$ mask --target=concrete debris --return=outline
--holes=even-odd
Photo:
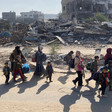
[[[111,43],[112,45],[112,37],[110,37],[108,41],[108,43]]]
[[[101,23],[102,27],[104,25],[106,25],[110,28],[112,28],[112,23],[110,22],[103,22]]]
[[[12,43],[10,42],[16,43],[20,43],[23,45],[37,45],[40,43],[44,45],[49,45],[50,43],[57,42],[57,40],[62,44],[66,45],[68,44],[85,45],[85,46],[88,45],[94,47],[97,43],[97,45],[101,43],[105,44],[109,43],[109,38],[112,37],[112,23],[106,22],[102,22],[102,24],[98,23],[81,23],[75,24],[71,21],[65,22],[61,22],[58,20],[49,20],[44,22],[40,21],[37,21],[31,24],[16,23],[10,26],[9,31],[6,27],[6,23],[8,27],[8,22],[6,21],[0,20],[0,41],[1,39],[0,43],[1,45],[5,45],[7,43]],[[7,30],[4,31],[4,29],[7,29]],[[10,38],[7,38],[8,37]]]
[[[12,42],[4,44],[4,47],[14,45],[14,44],[15,43]]]
[[[53,40],[47,43],[41,44],[44,45],[49,45],[55,42],[56,41],[58,40],[56,39],[54,40]]]
[[[9,22],[5,20],[0,20],[0,31],[9,30],[10,26]]]
[[[66,45],[66,44],[62,38],[58,36],[55,37],[63,44]]]
[[[72,26],[73,22],[72,24],[72,21],[69,21],[69,22],[61,24],[60,27],[68,27]]]

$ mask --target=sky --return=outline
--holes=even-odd
[[[14,11],[18,14],[16,15],[20,15],[20,12],[27,12],[32,10],[39,11],[44,12],[42,13],[52,14],[56,14],[60,12],[61,12],[61,0],[0,0],[0,17],[2,16],[2,12],[5,12]]]

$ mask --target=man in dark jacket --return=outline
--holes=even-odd
[[[98,66],[99,56],[95,56],[95,61],[92,63],[91,68],[91,77],[88,79],[86,79],[87,84],[88,84],[90,80],[94,79],[95,75],[96,74],[98,70]]]

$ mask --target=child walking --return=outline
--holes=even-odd
[[[8,85],[9,84],[8,80],[9,82],[10,75],[10,71],[11,71],[8,65],[8,62],[6,62],[4,67],[3,70],[3,74],[5,75],[6,79],[5,84]]]
[[[14,74],[13,78],[15,82],[17,80],[15,80],[17,73],[19,73],[23,82],[25,81],[24,77],[21,70],[22,66],[22,64],[20,56],[18,55],[15,61],[14,66]]]
[[[95,75],[96,74],[98,70],[98,66],[99,56],[95,56],[94,59],[95,59],[91,66],[91,77],[88,79],[86,79],[86,83],[89,84],[89,81],[93,79],[94,79]]]
[[[108,71],[108,68],[106,67],[104,67],[102,73],[100,74],[100,78],[99,79],[101,80],[99,80],[101,84],[101,89],[100,87],[98,91],[99,93],[100,96],[100,91],[102,91],[102,96],[105,96],[105,92],[106,88],[108,85],[110,81],[109,79],[110,75]]]
[[[50,61],[49,63],[48,61],[46,69],[46,75],[47,75],[46,77],[47,81],[49,77],[49,82],[52,82],[52,80],[53,68]]]

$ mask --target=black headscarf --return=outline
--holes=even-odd
[[[17,52],[17,55],[20,55],[21,51],[20,50],[20,46],[16,46],[15,48]]]

